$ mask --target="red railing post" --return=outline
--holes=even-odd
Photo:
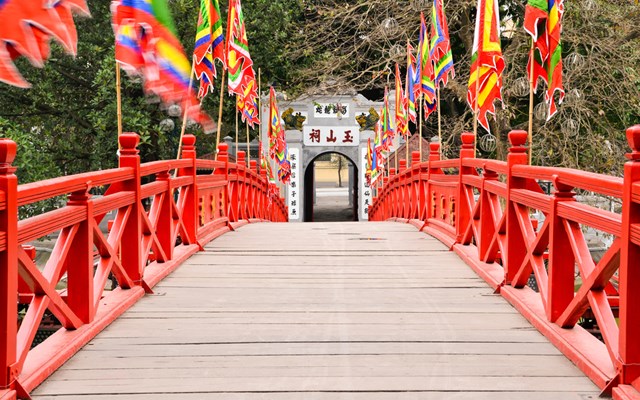
[[[258,192],[259,174],[257,162],[256,160],[250,160],[251,180],[249,191],[249,202],[248,206],[250,209],[250,213],[249,218],[258,218],[259,214],[259,203]]]
[[[260,186],[261,190],[260,197],[260,219],[266,220],[268,217],[267,209],[268,205],[268,186],[269,184],[267,174],[267,170],[261,167],[260,172]]]
[[[430,142],[430,151],[428,159],[427,171],[426,172],[427,178],[424,184],[424,190],[421,190],[421,208],[424,222],[427,223],[430,217],[431,210],[433,206],[431,195],[431,176],[440,172],[440,170],[433,167],[431,163],[440,161],[440,142]]]
[[[0,139],[0,192],[4,197],[4,203],[0,213],[0,231],[4,236],[4,246],[0,250],[0,324],[3,328],[0,328],[0,389],[11,388],[17,376],[16,361],[16,352],[17,322],[18,316],[17,312],[18,290],[18,261],[17,250],[18,246],[17,231],[18,216],[17,195],[18,180],[14,173],[16,169],[11,165],[15,158],[17,147],[16,143],[8,139]]]
[[[507,159],[507,165],[508,169],[507,173],[506,226],[506,254],[502,255],[503,267],[505,271],[505,279],[508,284],[512,282],[526,255],[526,246],[524,246],[525,240],[519,225],[516,206],[511,199],[511,194],[513,189],[520,189],[526,186],[524,179],[513,176],[512,171],[513,166],[518,165],[524,165],[528,164],[528,154],[525,145],[528,135],[526,131],[511,131],[508,136],[511,145]]]
[[[141,202],[140,159],[137,147],[139,143],[139,136],[134,133],[123,133],[119,138],[120,148],[119,168],[131,168],[133,172],[133,178],[122,183],[122,191],[133,192],[134,198],[128,218],[124,226],[121,242],[126,245],[120,245],[122,262],[123,267],[133,282],[137,284],[141,283],[143,274],[142,255],[142,226],[141,213],[144,212]]]
[[[182,213],[182,218],[188,238],[181,238],[185,244],[195,244],[197,241],[199,211],[199,198],[197,184],[197,174],[196,161],[197,157],[195,145],[197,138],[193,135],[184,135],[182,142],[182,158],[191,160],[192,161],[190,166],[179,171],[179,176],[189,176],[193,177],[193,183],[189,186],[182,189],[185,190],[185,204]]]
[[[72,193],[67,204],[70,207],[78,207],[84,209],[84,219],[78,225],[78,230],[73,240],[69,256],[68,256],[71,261],[67,263],[67,301],[69,306],[84,324],[92,321],[95,314],[93,284],[94,269],[93,262],[93,224],[91,223],[93,218],[93,206],[88,189]]]
[[[229,206],[230,202],[230,195],[229,172],[228,145],[228,144],[223,142],[218,144],[219,153],[218,156],[218,161],[223,162],[225,165],[223,169],[218,168],[214,172],[215,175],[223,175],[225,184],[225,188],[223,192],[223,205],[222,209],[225,217],[230,218],[230,210]]]
[[[473,133],[465,132],[461,135],[462,144],[460,149],[458,187],[455,212],[456,216],[456,243],[461,243],[463,238],[464,232],[463,230],[467,227],[471,217],[471,210],[467,207],[466,196],[466,190],[463,180],[463,175],[471,173],[473,169],[468,167],[464,167],[463,164],[465,158],[475,158],[475,154],[474,143],[475,137]]]
[[[622,240],[619,279],[620,308],[619,313],[619,345],[621,362],[620,371],[621,383],[629,384],[640,378],[640,266],[638,262],[640,258],[640,241],[637,233],[640,226],[640,202],[634,199],[635,192],[634,187],[636,183],[640,181],[640,124],[627,129],[627,139],[632,152],[626,156],[631,160],[624,165],[624,180],[622,218]]]
[[[405,186],[409,196],[410,211],[407,219],[414,219],[419,218],[419,208],[422,196],[418,189],[420,176],[422,167],[422,164],[420,152],[412,152],[412,167],[410,173],[408,183],[405,179]]]

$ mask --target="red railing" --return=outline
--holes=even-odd
[[[139,137],[135,134],[123,134],[121,138],[120,168],[64,177],[19,186],[11,164],[16,154],[16,143],[6,139],[0,141],[0,399],[28,398],[28,393],[99,332],[138,300],[158,282],[209,241],[241,224],[256,221],[287,222],[287,210],[274,185],[268,182],[264,173],[258,174],[253,160],[250,168],[245,166],[243,153],[238,153],[238,164],[228,163],[227,144],[220,144],[219,161],[197,160],[195,149],[195,136],[184,136],[182,159],[141,164],[137,148]],[[58,197],[69,196],[63,207],[18,221],[18,208]],[[47,312],[63,326],[42,343],[33,347],[34,339]],[[51,254],[45,266],[36,265],[32,243],[46,236],[52,244]],[[112,214],[107,234],[99,225]],[[103,197],[92,196],[92,191],[105,188]],[[115,282],[113,290],[104,290],[108,282]]]
[[[529,166],[526,147],[527,132],[515,131],[508,134],[511,146],[506,162],[474,158],[473,134],[463,133],[460,159],[438,160],[439,144],[432,142],[429,162],[419,163],[419,155],[414,154],[413,165],[408,169],[401,163],[400,172],[385,178],[369,212],[371,221],[392,220],[411,223],[445,243],[527,318],[606,393],[612,393],[616,399],[638,399],[640,387],[640,124],[628,130],[627,135],[632,151],[626,164],[624,179],[571,169]],[[585,237],[587,228],[611,239],[599,261],[595,262]],[[619,212],[599,208],[576,196],[576,190],[595,194],[622,204]],[[601,340],[579,325],[582,318],[595,319]],[[542,191],[541,182],[548,182],[553,189],[550,195]],[[538,293],[526,285],[531,277],[535,277]]]

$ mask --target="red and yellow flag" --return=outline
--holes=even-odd
[[[562,86],[562,48],[560,39],[562,27],[561,23],[564,9],[562,0],[528,0],[525,13],[524,29],[531,35],[534,42],[534,48],[527,67],[529,77],[534,83],[534,91],[537,86],[538,79],[542,79],[547,85],[547,91],[544,98],[549,107],[548,120],[557,112],[554,96],[556,91],[559,92],[559,103],[562,103],[564,96],[564,90]],[[533,76],[531,76],[532,68],[533,62]]]
[[[407,103],[402,85],[402,81],[400,75],[400,71],[399,66],[400,65],[396,64],[395,77],[395,116],[396,126],[397,132],[406,138],[408,134],[408,128],[407,107]]]
[[[505,66],[500,43],[499,16],[498,4],[497,0],[478,0],[476,25],[474,38],[471,70],[468,88],[467,102],[477,114],[478,122],[489,132],[487,114],[495,114],[495,100],[502,100],[501,92],[502,84],[502,76]]]
[[[0,52],[0,81],[15,86],[26,88],[30,86],[13,63],[16,58],[23,57],[29,60],[32,65],[42,67],[49,56],[49,42],[53,37],[69,54],[75,54],[77,47],[77,33],[73,18],[73,13],[79,13],[89,16],[89,10],[84,0],[63,0],[52,2],[25,0],[5,0],[0,2],[0,41],[3,51]]]

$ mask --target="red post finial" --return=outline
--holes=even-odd
[[[237,154],[237,160],[235,161],[239,162],[237,163],[244,162],[246,158],[245,157],[245,152],[243,151],[238,151]]]
[[[400,172],[404,171],[407,167],[407,161],[406,159],[403,159],[399,160],[399,168]]]
[[[4,169],[10,167],[15,159],[17,151],[17,146],[16,142],[6,138],[2,138],[0,141],[0,168]]]
[[[635,161],[640,160],[640,125],[636,125],[627,129],[626,134],[627,139],[630,149],[631,147],[632,152],[627,154],[626,157],[630,160]]]
[[[411,164],[412,166],[417,164],[421,162],[420,156],[420,152],[418,151],[413,151],[411,154]]]
[[[510,153],[526,153],[528,149],[524,146],[527,142],[528,138],[528,133],[523,130],[512,130],[508,135],[509,141],[512,147],[509,150]]]
[[[430,150],[430,154],[434,154],[438,153],[439,155],[440,143],[438,142],[432,142],[429,144]]]
[[[195,146],[196,140],[196,136],[189,134],[185,134],[182,139],[182,159],[191,159],[196,158]]]
[[[223,162],[228,160],[228,149],[229,145],[225,142],[223,142],[218,144],[218,152],[219,150],[218,156],[218,160]]]
[[[194,135],[190,134],[185,134],[182,140],[183,148],[188,150],[194,147],[196,142],[196,138]]]
[[[462,144],[462,148],[467,149],[473,149],[474,147],[474,140],[475,138],[473,133],[469,132],[463,132],[461,135]]]
[[[395,176],[396,174],[396,169],[394,168],[390,168],[390,174],[391,176]]]
[[[140,138],[138,134],[131,132],[127,132],[120,135],[119,140],[120,148],[121,146],[120,153],[122,155],[136,155],[140,152],[137,148],[140,141]]]
[[[250,169],[258,173],[257,165],[257,161],[255,160],[250,160]]]

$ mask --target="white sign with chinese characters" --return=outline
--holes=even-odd
[[[368,220],[368,209],[372,202],[372,196],[373,198],[372,190],[369,185],[367,185],[366,175],[367,159],[367,149],[363,148],[361,151],[361,159],[359,175],[360,211],[360,220],[364,221]]]
[[[348,118],[350,113],[350,108],[349,104],[333,103],[314,103],[314,118]]]
[[[348,127],[313,127],[305,126],[303,129],[303,142],[305,146],[358,146],[360,142],[360,129],[358,126]]]
[[[300,168],[300,151],[296,148],[288,148],[291,167],[291,172],[290,183],[288,187],[288,201],[287,201],[289,213],[289,220],[296,220],[300,219]]]

